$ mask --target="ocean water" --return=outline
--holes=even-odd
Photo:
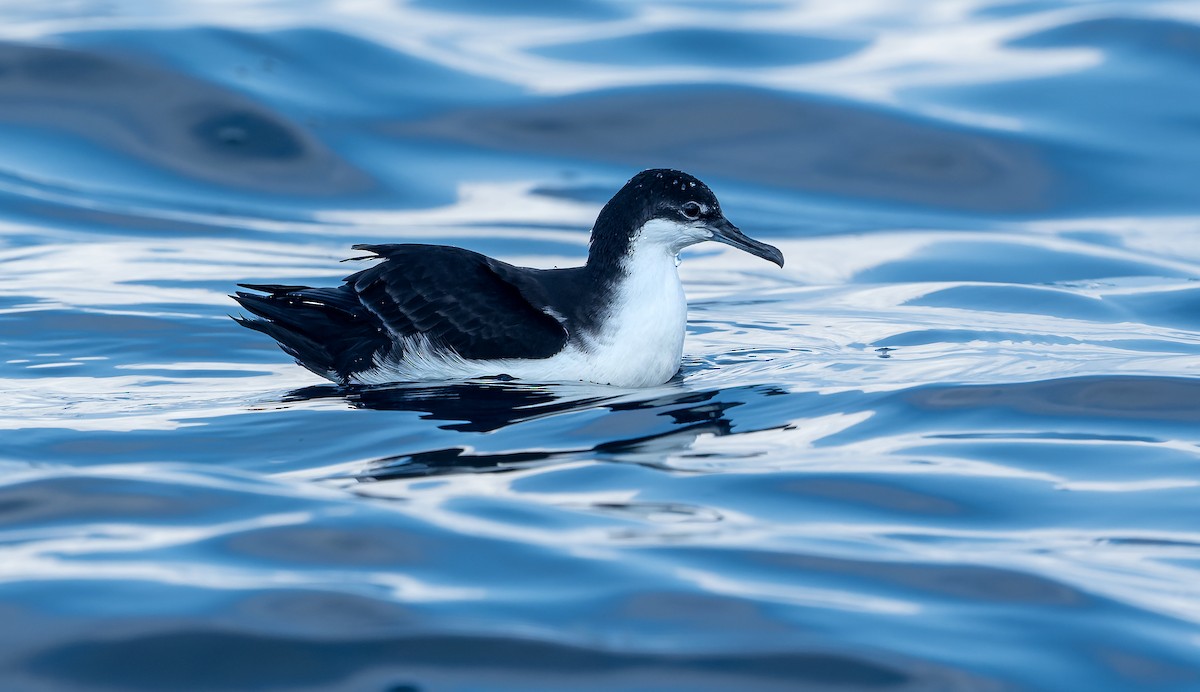
[[[7,690],[1198,690],[1200,685],[1200,11],[1197,2],[944,0],[634,2],[630,0],[177,2],[0,3],[0,688]],[[683,168],[707,181],[735,224],[785,251],[786,269],[712,243],[687,251],[681,267],[691,311],[681,375],[651,390],[489,381],[340,390],[296,366],[267,339],[230,321],[236,282],[336,283],[355,242],[453,243],[533,267],[579,264],[598,207],[634,172],[653,165]]]

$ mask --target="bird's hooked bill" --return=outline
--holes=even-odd
[[[773,246],[753,239],[744,234],[734,225],[722,216],[719,220],[708,225],[713,234],[711,239],[734,247],[774,263],[782,268],[784,264],[784,257],[781,251]]]

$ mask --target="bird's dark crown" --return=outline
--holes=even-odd
[[[697,218],[714,219],[722,216],[718,200],[706,184],[688,173],[671,169],[648,169],[634,176],[620,189],[600,211],[591,233],[588,266],[606,265],[618,262],[627,252],[635,234],[645,223],[653,219],[668,219],[684,224],[694,222]],[[699,217],[687,215],[697,209],[686,206],[691,202],[700,205]]]

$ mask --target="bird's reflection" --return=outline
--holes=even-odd
[[[495,431],[515,423],[566,411],[591,407],[615,396],[565,396],[545,386],[527,385],[497,381],[492,382],[433,385],[340,386],[332,385],[316,385],[292,391],[284,397],[285,403],[326,398],[342,398],[354,408],[422,412],[425,419],[449,422],[438,427],[447,430],[482,433]]]
[[[290,402],[339,397],[356,408],[421,412],[423,419],[447,422],[439,428],[468,433],[493,433],[523,422],[567,412],[606,409],[610,415],[590,420],[586,432],[574,437],[583,441],[578,447],[547,449],[536,440],[524,440],[525,445],[539,448],[492,453],[476,451],[467,445],[394,454],[379,458],[353,477],[367,481],[460,473],[509,471],[552,461],[605,458],[665,468],[668,454],[688,449],[699,435],[725,436],[733,433],[734,423],[728,412],[752,399],[787,393],[774,386],[750,386],[725,389],[656,391],[641,397],[624,392],[609,393],[590,389],[585,394],[565,388],[498,381],[441,385],[398,385],[367,387],[312,386],[290,392],[284,400]],[[756,426],[743,420],[739,433],[775,428],[779,424]]]

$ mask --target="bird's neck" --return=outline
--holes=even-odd
[[[686,302],[673,254],[663,247],[636,248],[617,263],[614,269],[605,271],[600,284],[603,296],[596,309],[594,325],[582,337],[583,346],[597,371],[606,373],[604,381],[631,383],[640,386],[664,382],[678,370],[686,327]]]
[[[678,282],[678,251],[661,244],[645,242],[635,236],[621,244],[607,244],[592,242],[585,270],[598,294],[612,293],[627,283],[669,277]]]
[[[592,273],[614,273],[631,253],[635,233],[631,235],[631,230],[639,228],[648,220],[629,210],[637,206],[626,203],[627,191],[623,189],[603,207],[597,217],[590,234],[587,265]]]
[[[679,307],[684,301],[681,283],[678,274],[676,256],[663,246],[641,247],[635,244],[631,252],[618,260],[614,266],[605,272],[602,292],[608,308],[602,312],[601,320],[610,328],[616,323],[633,328],[654,329],[657,325],[652,324],[649,316],[661,313],[668,313],[676,320]]]

